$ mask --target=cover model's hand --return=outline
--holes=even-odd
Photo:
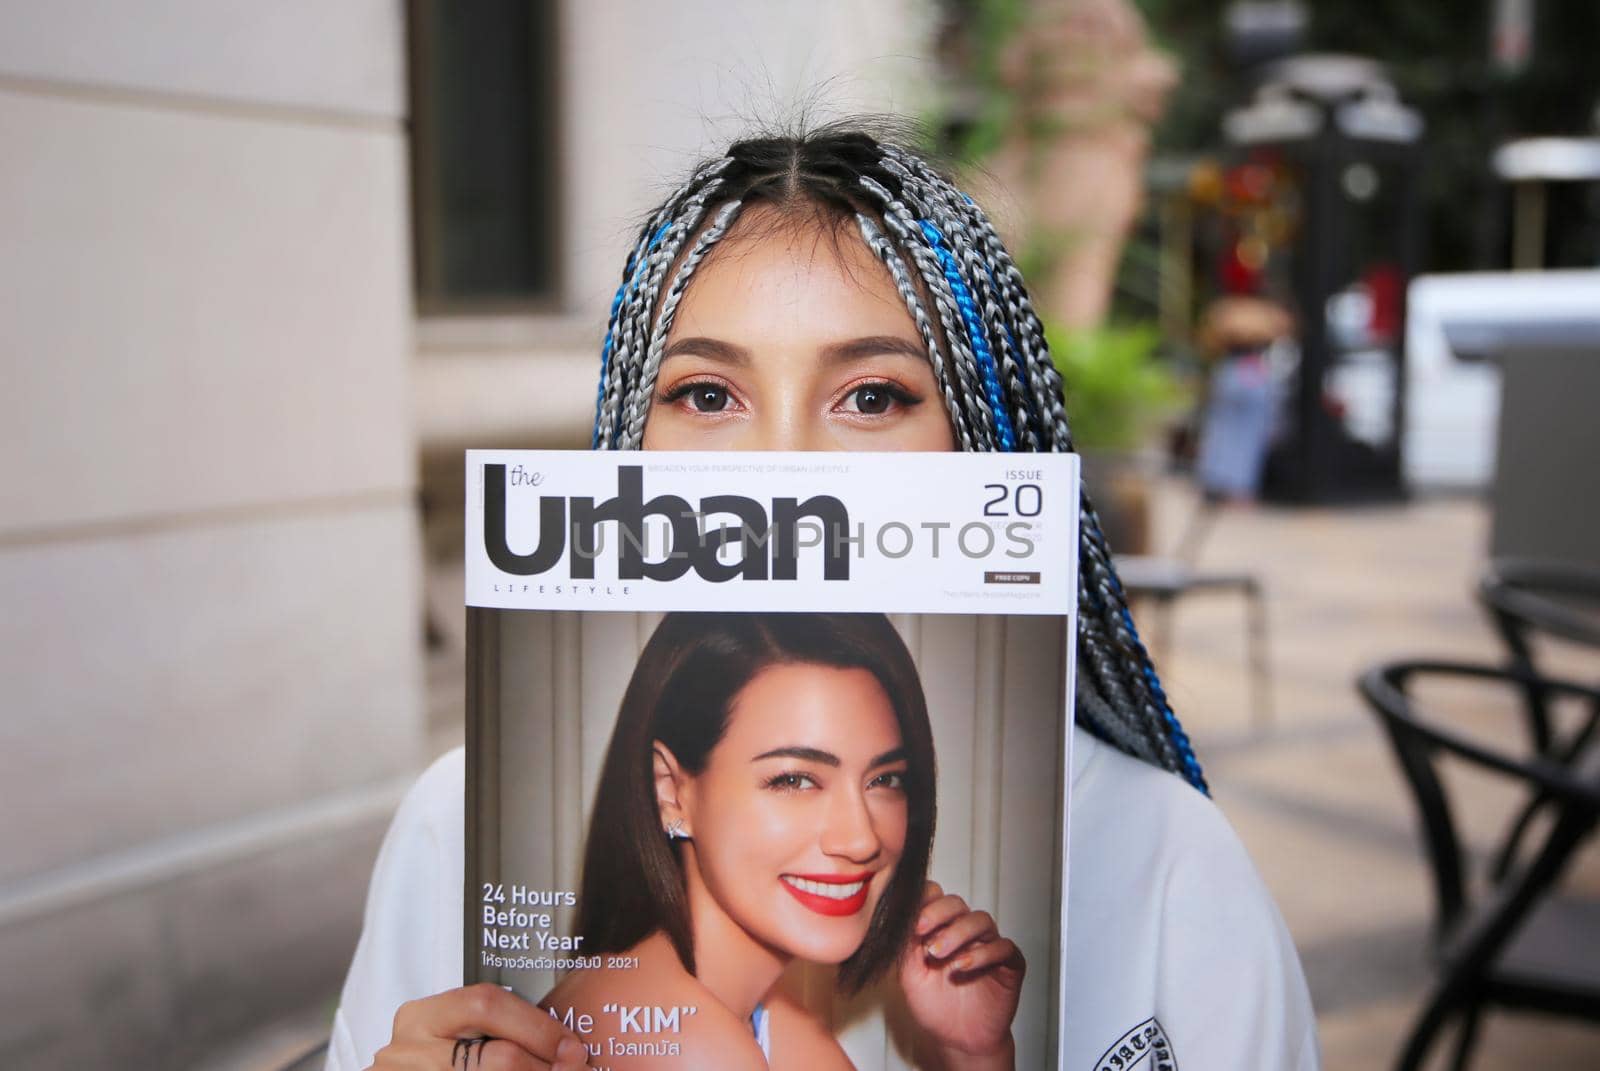
[[[900,961],[900,981],[909,1009],[921,1028],[935,1041],[951,1071],[1014,1067],[1014,1051],[1011,1024],[1017,1010],[1026,963],[1017,945],[999,933],[994,919],[986,912],[972,910],[961,897],[945,893],[939,885],[929,881],[909,946]]]
[[[495,985],[484,983],[451,990],[402,1005],[396,1014],[390,1043],[377,1053],[371,1071],[479,1071],[576,1071],[587,1066],[587,1052],[580,1039],[544,1010]]]

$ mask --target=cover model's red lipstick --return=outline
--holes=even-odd
[[[781,885],[804,906],[817,913],[830,916],[847,916],[859,912],[866,903],[868,885],[872,875],[869,871],[853,875],[824,874],[808,875],[787,874],[781,875]]]

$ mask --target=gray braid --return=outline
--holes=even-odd
[[[662,239],[646,255],[643,279],[630,300],[626,300],[614,356],[620,376],[618,402],[619,410],[613,410],[613,424],[604,430],[612,437],[619,437],[637,416],[640,422],[649,401],[648,393],[640,394],[639,381],[648,355],[652,321],[655,317],[662,284],[669,269],[705,214],[711,197],[721,187],[721,179],[713,177],[676,205],[674,214],[660,223]]]
[[[1125,600],[1115,576],[1093,506],[1085,493],[1082,503],[1080,617],[1096,682],[1116,696],[1118,706],[1132,706],[1143,714],[1135,721],[1144,744],[1138,749],[1142,756],[1172,769],[1179,766],[1177,751],[1166,733],[1161,712],[1142,675],[1132,675],[1125,685],[1110,668],[1144,657],[1142,645],[1128,626]],[[922,164],[906,169],[925,181],[932,192],[928,202],[938,201],[947,213],[934,212],[960,250],[978,294],[993,294],[991,274],[980,261],[964,219],[963,206],[970,206],[972,216],[982,214],[951,186],[941,180]],[[994,336],[992,344],[1000,353],[1011,353],[1000,311],[990,300],[983,307]],[[1014,362],[1007,368],[1004,359],[1001,364],[1014,395],[1021,394],[1020,376]],[[1117,654],[1116,662],[1099,663],[1094,654],[1106,654],[1100,636],[1109,640]],[[1022,398],[1018,397],[1015,417],[1020,428],[1026,429],[1030,419]],[[1038,321],[1024,295],[1016,296],[1016,305],[1028,311],[1020,319]],[[1024,441],[1039,442],[1035,437],[1025,436]],[[1060,428],[1066,431],[1063,410]]]
[[[1018,322],[1019,305],[1013,296],[1009,301],[1002,287],[1001,278],[980,254],[981,242],[973,237],[981,233],[974,223],[988,224],[974,204],[963,202],[954,206],[958,213],[953,219],[954,225],[964,239],[960,245],[969,270],[976,279],[983,299],[983,310],[996,339],[1000,368],[1013,408],[1012,419],[1022,437],[1023,449],[1037,452],[1043,445],[1032,414],[1034,393],[1024,383],[1021,368],[1027,364],[1027,356],[1022,348],[1024,335]]]
[[[638,234],[633,251],[627,260],[607,331],[611,349],[600,391],[597,416],[596,442],[600,449],[610,449],[617,424],[619,406],[631,368],[631,362],[615,355],[629,353],[636,342],[641,306],[647,311],[653,306],[653,300],[641,286],[651,247],[659,242],[663,228],[668,227],[689,199],[707,188],[729,166],[728,158],[722,158],[704,163],[669,196],[660,208],[651,215]]]
[[[886,265],[901,297],[910,312],[928,351],[938,386],[945,400],[947,410],[963,451],[970,452],[974,450],[970,421],[960,405],[946,369],[946,359],[922,302],[911,280],[908,269],[892,243],[882,232],[869,216],[858,213],[856,219],[861,233],[869,248]]]
[[[961,215],[945,217],[946,233],[953,236],[953,249],[965,265],[967,274],[979,299],[979,308],[989,332],[991,350],[999,356],[998,369],[1011,407],[1010,418],[1022,438],[1023,449],[1038,451],[1039,441],[1033,430],[1027,403],[1028,395],[1023,386],[1017,364],[1014,336],[1000,307],[996,282],[981,259]]]
[[[925,162],[895,147],[884,146],[884,168],[900,179],[904,198],[944,230],[966,273],[969,289],[978,295],[991,351],[1000,355],[999,369],[1011,398],[1014,420],[1024,446],[1038,450],[1046,440],[1055,450],[1071,450],[1059,375],[1049,357],[1042,326],[1030,302],[1019,271],[980,208]],[[1081,706],[1085,721],[1119,746],[1167,768],[1178,770],[1201,788],[1204,783],[1185,736],[1167,707],[1147,654],[1135,631],[1095,512],[1086,491],[1082,494],[1080,548],[1080,631],[1093,682],[1116,698],[1113,705],[1090,699]],[[1035,429],[1028,402],[1042,405],[1049,426]],[[1138,716],[1107,722],[1104,717],[1122,709]],[[1019,350],[1028,377],[1026,390],[1015,357]],[[1004,302],[1004,313],[994,304],[996,295]]]
[[[952,226],[975,241],[961,243],[971,273],[986,295],[997,292],[1005,311],[992,310],[999,329],[994,332],[1003,354],[1002,366],[1015,397],[1015,421],[1033,449],[1044,449],[1047,443],[1056,450],[1071,450],[1056,439],[1054,426],[1040,426],[1027,411],[1029,402],[1038,403],[1041,398],[1060,398],[1058,374],[1053,389],[1043,374],[1045,368],[1055,373],[1044,339],[1043,327],[1033,309],[1020,274],[985,213],[972,199],[959,191],[926,162],[894,146],[884,146],[885,166],[926,186],[935,193],[952,221]],[[1027,374],[1027,387],[1022,386],[1015,356],[1018,350]],[[1058,404],[1060,430],[1066,430],[1065,414]]]
[[[952,237],[952,250],[961,258],[970,284],[982,298],[980,310],[987,325],[991,349],[1000,355],[1000,373],[1004,377],[1013,411],[1010,415],[1026,449],[1037,452],[1041,445],[1028,409],[1029,393],[1023,386],[1017,362],[1017,333],[1009,325],[1018,321],[1018,303],[1008,303],[1009,317],[1001,311],[998,279],[979,254],[978,243],[972,240],[973,233],[981,230],[994,231],[976,204],[920,159],[912,158],[896,147],[886,145],[884,165],[912,188],[925,191],[921,198],[942,229]]]
[[[1115,575],[1094,508],[1085,492],[1082,503],[1080,621],[1086,624],[1090,651],[1102,650],[1098,633],[1110,640],[1119,656],[1119,664],[1148,658],[1136,634],[1129,628],[1126,602]],[[919,160],[904,169],[926,182],[933,195],[927,201],[938,201],[949,213],[935,213],[950,234],[970,239],[951,243],[961,249],[976,290],[985,295],[993,293],[991,274],[979,259],[963,216],[982,221],[977,233],[988,232],[982,243],[995,248],[1001,244],[979,209]],[[1134,677],[1125,688],[1104,665],[1097,665],[1095,677],[1102,687],[1115,692],[1122,703],[1134,705],[1144,715],[1136,721],[1145,745],[1138,750],[1146,757],[1169,768],[1179,768],[1178,753],[1164,727],[1161,710],[1142,675]],[[1043,350],[1042,327],[1019,285],[1010,302],[1022,315],[1013,317],[1024,335],[1036,335]],[[1000,353],[1011,353],[1000,311],[990,303],[984,309]],[[1002,364],[1014,393],[1022,392],[1017,367]],[[1026,429],[1030,418],[1019,398],[1016,416],[1019,427]],[[1014,283],[1021,281],[1008,254],[1002,258]],[[1067,433],[1064,409],[1060,410],[1058,423],[1064,440]],[[1039,378],[1060,380],[1051,362],[1049,376]],[[1059,397],[1059,388],[1048,396]]]
[[[1107,634],[1123,665],[1143,647],[1125,624],[1125,605],[1096,517],[1080,517],[1080,526],[1089,530],[1080,536],[1080,620],[1093,619]],[[1134,676],[1125,700],[1144,715],[1135,721],[1148,742],[1150,759],[1170,769],[1179,769],[1176,751],[1164,730],[1163,722],[1142,676]]]
[[[1021,350],[1032,400],[1043,407],[1046,420],[1040,432],[1055,450],[1068,451],[1072,449],[1062,398],[1061,379],[1049,353],[1042,324],[1028,297],[1022,276],[989,220],[979,212],[975,228],[979,241],[999,280],[1009,319],[1014,325]]]
[[[977,208],[946,180],[921,163],[914,168],[904,165],[905,155],[897,150],[885,150],[884,167],[900,179],[905,196],[923,218],[932,220],[948,238],[952,254],[961,262],[968,290],[979,298],[978,311],[986,327],[984,335],[991,352],[999,354],[998,374],[1003,377],[1009,397],[1003,397],[1002,404],[1010,401],[1012,410],[1007,413],[1026,450],[1038,450],[1039,444],[1027,411],[1027,397],[1016,369],[1014,347],[1008,327],[995,300],[995,287],[989,271],[980,259],[968,233],[966,218],[969,212],[977,212]],[[976,396],[987,400],[986,394],[980,390]]]
[[[884,265],[924,344],[956,439],[963,450],[1067,451],[1073,449],[1058,371],[1020,271],[984,212],[939,171],[915,154],[851,129],[833,129],[798,138],[759,138],[734,144],[725,158],[705,164],[652,215],[637,238],[608,323],[608,359],[597,399],[596,442],[601,447],[638,448],[669,332],[693,274],[750,203],[761,200],[817,220],[853,221],[869,251]],[[1092,502],[1084,489],[1080,503],[1079,667],[1077,717],[1086,728],[1125,752],[1179,773],[1204,792],[1202,773],[1136,631]]]
[[[910,252],[924,285],[932,296],[950,352],[980,451],[998,450],[998,436],[992,410],[977,379],[975,358],[964,327],[960,321],[954,293],[935,257],[925,246],[907,206],[874,179],[863,177],[860,184],[879,200],[885,224],[902,248]]]
[[[658,374],[667,335],[670,331],[682,296],[695,270],[716,242],[723,237],[743,206],[740,201],[728,201],[719,211],[712,223],[701,233],[688,257],[683,261],[669,287],[656,324],[651,334],[648,352],[628,411],[620,449],[637,449],[641,441],[645,417]]]

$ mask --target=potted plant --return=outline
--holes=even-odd
[[[1185,390],[1167,364],[1158,357],[1159,330],[1153,325],[1140,323],[1071,330],[1049,327],[1046,333],[1053,360],[1063,379],[1067,414],[1076,448],[1083,458],[1083,477],[1099,513],[1108,542],[1117,553],[1146,553],[1149,549],[1149,469],[1141,453],[1162,424],[1185,406]]]

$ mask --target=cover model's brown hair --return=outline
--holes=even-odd
[[[685,880],[678,855],[663,832],[654,783],[652,747],[659,739],[690,775],[701,773],[726,728],[734,698],[763,669],[780,664],[809,664],[871,671],[891,702],[906,753],[907,832],[903,854],[873,914],[862,946],[839,966],[841,988],[855,992],[894,962],[909,936],[922,898],[935,824],[935,753],[924,693],[912,658],[892,624],[881,614],[678,613],[667,614],[642,652],[623,699],[601,773],[585,853],[577,924],[587,955],[621,951],[659,930],[668,936],[686,970],[696,970]]]

